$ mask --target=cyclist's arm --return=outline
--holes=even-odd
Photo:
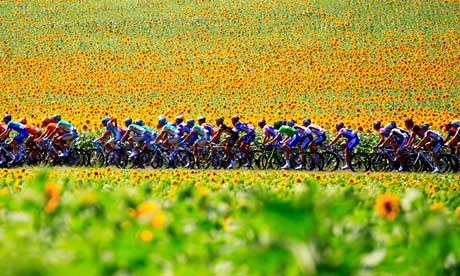
[[[448,130],[448,133],[444,139],[444,144],[448,143],[452,136]]]
[[[384,134],[380,133],[379,134],[379,139],[377,145],[378,146],[382,145],[385,141],[385,137]]]
[[[9,128],[0,136],[0,140],[3,141],[7,139],[11,131],[11,129]]]
[[[423,146],[429,141],[429,137],[427,136],[426,136],[415,146],[418,148]]]
[[[342,135],[343,134],[338,134],[329,144],[329,145],[333,145],[339,140]]]
[[[103,133],[97,140],[101,142],[109,137],[110,133],[111,132],[107,131]]]
[[[279,138],[280,137],[283,135],[279,133],[274,137],[275,138],[268,142],[269,146],[270,145],[274,144]]]
[[[384,146],[390,143],[390,140],[391,142],[394,136],[394,134],[391,134],[382,144],[382,146]]]

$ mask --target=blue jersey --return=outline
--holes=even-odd
[[[11,129],[19,133],[28,133],[26,126],[18,122],[12,121],[11,121],[7,124],[7,128],[10,129]]]
[[[357,132],[350,129],[342,128],[341,130],[340,128],[339,134],[343,136],[344,137],[349,140],[353,139],[358,138]]]
[[[189,134],[191,131],[191,129],[186,125],[188,124],[184,122],[180,124],[177,126],[177,130],[181,133],[179,134],[182,135],[185,133],[185,134]]]
[[[242,122],[238,122],[235,124],[235,128],[238,132],[240,131],[244,132],[248,134],[252,134],[255,130],[253,126]]]
[[[120,138],[123,136],[123,135],[120,129],[116,126],[112,124],[108,124],[106,130],[106,132],[108,132],[112,133],[113,137]]]

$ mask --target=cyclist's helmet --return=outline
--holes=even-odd
[[[204,116],[199,116],[201,117],[197,117],[199,118],[197,119],[199,124],[205,123],[206,119]]]
[[[340,130],[340,129],[344,128],[344,123],[342,122],[337,122],[336,125],[336,130]]]
[[[107,117],[105,119],[104,117],[101,121],[101,122],[103,126],[107,126],[107,122],[108,123],[110,119]]]
[[[275,129],[279,129],[282,125],[281,121],[279,120],[275,121],[274,122],[274,127]]]
[[[177,116],[175,119],[176,124],[180,124],[184,121],[184,117],[182,116]]]
[[[143,120],[139,119],[135,121],[135,124],[139,126],[143,126],[144,124]]]
[[[25,118],[21,118],[18,122],[24,125],[28,124],[27,123],[27,119]]]
[[[262,119],[258,121],[258,126],[262,128],[266,125],[266,123],[265,119]]]
[[[163,126],[167,124],[167,121],[165,117],[164,116],[160,116],[157,118],[157,122],[161,125]]]
[[[381,122],[380,121],[377,121],[373,122],[373,125],[374,129],[380,129],[381,127]]]
[[[195,124],[194,120],[192,119],[190,119],[186,121],[187,126],[190,128],[194,126]]]
[[[125,125],[129,125],[132,124],[132,118],[126,118],[124,121]]]
[[[231,119],[233,125],[234,125],[238,122],[239,122],[240,119],[239,116],[232,116]]]
[[[12,120],[12,116],[10,114],[6,114],[3,119],[3,122],[8,123]]]
[[[219,126],[223,124],[224,120],[224,118],[220,117],[216,119],[216,124]]]
[[[61,120],[61,115],[60,114],[56,114],[51,117],[57,122]]]
[[[291,121],[290,119],[287,123],[288,126],[293,127],[296,123],[296,121],[291,119]]]
[[[285,119],[281,119],[280,121],[282,125],[287,125],[287,121]]]
[[[424,123],[420,125],[421,126],[419,127],[425,131],[427,131],[429,129],[429,125],[425,123]]]
[[[305,127],[309,126],[311,123],[311,119],[309,118],[305,119],[302,121],[302,122]]]
[[[414,123],[412,119],[410,118],[406,118],[404,121],[406,128],[410,129],[411,128],[414,126]]]
[[[451,123],[453,126],[460,127],[460,121],[458,120],[453,120]]]

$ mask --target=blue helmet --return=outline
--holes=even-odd
[[[60,121],[61,119],[61,115],[60,114],[56,114],[51,117],[56,121]]]
[[[110,119],[111,118],[106,117],[101,120],[102,125],[106,126]]]
[[[296,123],[296,121],[291,119],[291,121],[290,119],[287,123],[287,125],[293,127]]]
[[[178,124],[182,123],[184,121],[184,117],[182,116],[178,116],[175,118],[175,122]]]
[[[5,123],[9,123],[12,119],[12,118],[11,114],[6,114],[3,119],[3,120]]]
[[[337,122],[336,125],[336,129],[338,130],[344,128],[344,123],[342,122]]]
[[[288,122],[284,119],[279,120],[281,121],[281,125],[286,125],[287,123]]]
[[[450,123],[453,125],[458,127],[459,125],[460,127],[460,121],[458,120],[454,120]]]
[[[390,122],[384,127],[385,131],[390,131],[395,128],[396,128],[396,122],[392,121]]]
[[[132,124],[132,118],[126,118],[124,121],[125,124],[128,125]]]
[[[195,123],[193,119],[190,119],[186,121],[187,126],[194,126]]]
[[[266,123],[265,119],[262,119],[258,121],[258,126],[261,127],[265,126],[266,124]]]
[[[204,123],[206,120],[207,119],[203,116],[199,116],[201,117],[197,117],[199,118],[197,119],[199,123],[202,122]]]
[[[421,126],[419,127],[425,131],[429,129],[429,125],[425,123],[424,123],[420,125]]]
[[[302,123],[303,123],[304,126],[309,126],[311,123],[311,119],[309,118],[305,119],[304,119]]]
[[[163,116],[159,116],[157,119],[158,123],[164,125],[168,124],[167,123],[167,121],[165,117]]]
[[[144,124],[143,120],[139,119],[135,121],[135,124],[139,126],[143,126]]]
[[[380,121],[377,121],[373,122],[373,127],[376,128],[380,128],[381,126],[381,122]]]

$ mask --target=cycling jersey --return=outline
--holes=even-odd
[[[15,141],[20,144],[21,143],[29,136],[26,126],[18,122],[12,121],[11,121],[7,124],[7,128],[16,131],[18,134],[12,139]]]
[[[338,133],[340,135],[344,137],[348,140],[349,140],[353,139],[358,138],[357,132],[350,129],[342,128],[341,128]]]
[[[219,130],[215,127],[207,123],[203,123],[202,126],[203,127],[208,131],[211,136],[214,136],[218,131]]]
[[[40,136],[42,133],[40,129],[39,128],[32,125],[26,125],[26,128],[29,134],[33,136]]]
[[[197,125],[196,125],[192,128],[192,132],[195,133],[201,137],[209,138],[209,131],[205,128],[201,126]]]
[[[307,137],[312,136],[312,131],[307,127],[302,126],[298,125],[295,125],[294,128],[298,133],[301,137]]]
[[[284,126],[284,125],[280,127],[278,131],[279,134],[288,135],[286,136],[291,137],[296,134],[297,134],[297,130],[296,130],[293,128],[289,126]]]
[[[145,131],[146,132],[144,128],[138,125],[134,124],[130,124],[128,128],[129,130],[130,131],[131,131],[138,135],[144,135]]]
[[[263,131],[265,135],[268,135],[272,137],[276,136],[278,131],[272,126],[268,125],[266,125],[263,127]]]
[[[235,131],[240,131],[244,132],[248,134],[253,133],[255,132],[255,128],[252,125],[241,122],[237,122],[234,128],[237,130]]]
[[[442,135],[437,132],[436,132],[432,130],[427,130],[425,133],[425,134],[424,138],[428,137],[433,141],[437,141],[435,142],[442,141],[443,141],[443,139]]]
[[[62,130],[63,132],[68,133],[72,132],[74,127],[73,126],[71,123],[63,120],[62,120],[57,123],[56,127]]]
[[[111,124],[107,124],[106,132],[110,132],[113,136],[113,138],[118,140],[122,138],[123,134],[120,129],[120,128],[110,123]]]
[[[310,125],[307,127],[314,135],[319,136],[321,136],[326,134],[325,130],[319,126],[315,125]]]
[[[408,139],[409,138],[409,134],[406,130],[399,128],[395,128],[391,130],[390,135],[390,136],[392,135],[400,140]]]
[[[162,133],[163,132],[167,133],[168,136],[170,136],[174,137],[179,135],[179,132],[176,127],[175,127],[171,124],[167,123],[169,124],[164,125],[162,129]]]
[[[179,131],[180,135],[188,134],[190,133],[191,129],[188,127],[186,122],[184,122],[182,123],[177,126],[177,130]]]

